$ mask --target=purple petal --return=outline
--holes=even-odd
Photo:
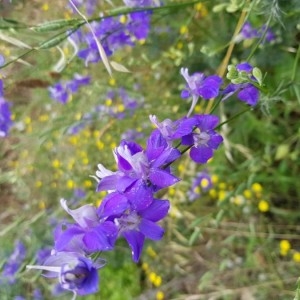
[[[119,175],[117,175],[113,174],[115,175],[110,175],[105,177],[99,182],[96,190],[97,192],[111,190],[116,190],[116,186],[118,182],[119,178]]]
[[[220,144],[221,144],[223,140],[222,136],[216,133],[212,133],[214,134],[210,135],[210,138],[208,142],[208,145],[210,148],[217,149]]]
[[[197,147],[192,147],[190,151],[190,155],[191,159],[197,163],[201,163],[202,164],[207,163],[207,162],[213,155],[213,151],[212,149],[208,147],[202,147],[204,146],[196,148]]]
[[[249,105],[251,106],[255,106],[257,103],[259,99],[259,90],[255,87],[251,85],[249,85],[249,86],[241,90],[237,95],[239,99],[245,102]]]
[[[250,73],[251,72],[253,68],[249,63],[245,62],[243,63],[239,63],[241,64],[236,65],[236,69],[240,72],[240,71],[244,71],[248,73]]]
[[[218,116],[212,115],[195,115],[197,116],[193,116],[197,119],[197,125],[200,129],[202,131],[207,131],[213,129],[218,125],[219,121],[219,120]]]
[[[138,262],[142,251],[143,250],[144,240],[145,239],[144,235],[140,232],[132,230],[133,231],[128,231],[123,233],[124,238],[125,238],[129,245],[132,251],[132,258],[134,262]]]
[[[139,229],[145,236],[146,237],[152,240],[159,240],[163,237],[164,231],[164,229],[155,223],[146,219],[142,219],[139,225]]]
[[[89,253],[91,253],[97,251],[105,251],[113,249],[114,244],[117,236],[117,228],[114,223],[110,222],[106,222],[94,228],[85,234],[83,238],[83,241]]]
[[[99,287],[99,282],[98,271],[94,268],[93,268],[89,271],[88,275],[83,282],[80,288],[75,291],[80,295],[85,295],[95,293],[98,291]]]
[[[150,170],[149,178],[152,183],[153,184],[160,188],[164,188],[172,185],[178,182],[179,180],[178,178],[171,174],[170,174],[163,170],[156,168]]]
[[[126,196],[127,196],[130,202],[132,209],[138,211],[144,210],[146,208],[152,203],[153,199],[153,192],[152,188],[145,185],[142,181],[143,180],[138,180],[128,192],[126,192]]]
[[[62,206],[66,212],[72,216],[74,220],[78,223],[80,227],[85,228],[87,228],[95,226],[98,224],[98,217],[97,212],[95,207],[91,205],[85,205],[77,209],[73,210],[69,209],[64,198],[60,200]]]
[[[55,240],[55,249],[58,251],[80,252],[83,246],[82,239],[85,233],[85,230],[75,225],[71,225],[65,230],[56,235]]]
[[[129,206],[129,204],[127,198],[123,195],[117,192],[116,192],[109,194],[105,197],[101,203],[99,208],[98,209],[98,214],[100,218],[103,218],[113,216],[118,216],[122,214]]]
[[[164,218],[167,214],[169,210],[170,206],[170,202],[167,200],[160,200],[154,199],[150,206],[144,210],[138,213],[145,219],[147,219],[152,221],[155,222],[159,221]]]

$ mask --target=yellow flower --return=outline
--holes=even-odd
[[[75,186],[75,182],[73,180],[69,179],[69,181],[68,179],[66,185],[68,189],[73,189]]]
[[[157,291],[156,296],[156,300],[163,300],[164,298],[164,293],[161,291]]]
[[[287,240],[281,240],[279,245],[280,249],[280,253],[282,256],[286,256],[291,248],[291,245],[289,241]]]
[[[252,190],[256,193],[261,193],[263,189],[261,185],[262,184],[257,183],[253,183],[251,187]]]
[[[116,85],[116,80],[114,78],[110,78],[109,81],[109,85],[114,86]]]
[[[126,15],[121,15],[119,19],[120,23],[125,24],[127,22],[127,18]]]
[[[268,202],[264,200],[260,200],[258,204],[258,208],[260,212],[265,212],[269,211],[269,204]]]
[[[109,98],[105,100],[105,105],[107,106],[111,106],[112,104],[112,99]]]
[[[201,187],[205,189],[206,188],[208,187],[210,183],[208,179],[207,178],[203,178],[200,183]]]
[[[180,28],[180,34],[183,35],[187,33],[188,31],[188,27],[184,25],[183,24]]]
[[[158,255],[157,254],[151,246],[149,246],[148,248],[147,246],[146,252],[150,257],[154,258]]]
[[[49,115],[45,114],[43,114],[39,116],[39,121],[41,122],[45,122],[49,120]]]
[[[158,276],[157,274],[156,278],[153,283],[154,286],[157,287],[161,286],[162,280],[161,276]]]
[[[149,267],[148,263],[142,263],[142,268],[146,273],[149,269]]]
[[[247,189],[243,191],[243,194],[245,198],[250,199],[252,196],[252,194],[250,190],[248,189]]]
[[[219,191],[218,196],[219,201],[224,201],[227,195],[227,194],[224,190],[220,190],[222,191]]]
[[[225,182],[220,182],[218,186],[220,188],[218,189],[224,190],[228,187],[227,186]]]
[[[170,187],[168,191],[168,192],[170,196],[174,196],[176,192],[176,190],[172,187]]]
[[[212,175],[211,178],[213,184],[216,184],[219,180],[218,176],[216,175]]]
[[[84,187],[88,188],[92,187],[92,181],[90,180],[85,180],[84,183]]]
[[[58,159],[54,159],[52,162],[52,166],[55,168],[59,168],[61,165],[60,161]]]
[[[295,253],[294,251],[293,257],[293,261],[299,263],[300,263],[300,252],[296,251]]]
[[[150,272],[149,277],[149,281],[152,283],[154,283],[156,279],[157,275],[153,272]]]
[[[42,181],[38,180],[40,181],[36,181],[35,184],[36,187],[39,188],[42,186]]]
[[[217,191],[215,189],[211,189],[209,192],[209,196],[212,198],[216,198],[217,196]]]
[[[49,4],[48,3],[44,3],[42,6],[42,10],[44,11],[48,11],[49,9]]]

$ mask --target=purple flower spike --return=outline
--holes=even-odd
[[[71,252],[56,252],[47,259],[43,265],[32,266],[30,265],[27,266],[28,269],[38,269],[44,271],[43,276],[51,278],[58,278],[61,287],[66,290],[72,291],[74,294],[74,300],[77,295],[86,295],[94,293],[98,291],[98,283],[99,281],[97,269],[104,267],[104,260],[100,259],[98,261],[94,262],[87,258],[77,253]]]
[[[11,106],[9,102],[8,103],[4,97],[4,93],[3,82],[0,78],[0,138],[5,137],[7,136],[12,125],[11,115],[10,106]]]
[[[190,155],[191,159],[198,163],[204,164],[213,156],[213,152],[217,149],[223,140],[223,139],[218,133],[213,130],[217,125],[219,121],[218,117],[213,115],[195,115],[194,117],[197,123],[197,129],[192,133],[183,137],[182,140],[182,144],[185,145],[192,146],[190,151]]]

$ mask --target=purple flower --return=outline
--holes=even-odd
[[[191,114],[200,96],[204,99],[210,99],[218,96],[220,87],[222,83],[222,79],[217,75],[207,76],[207,77],[202,73],[195,73],[190,76],[187,68],[181,68],[180,74],[185,78],[187,84],[186,89],[182,90],[181,97],[184,99],[192,97],[192,103],[191,107],[187,116]]]
[[[13,252],[9,257],[4,265],[2,274],[10,284],[12,284],[16,282],[16,275],[24,260],[26,255],[26,249],[24,245],[21,241],[16,241],[15,244],[15,248]]]
[[[174,121],[174,122],[169,119],[165,119],[164,121],[160,122],[158,122],[157,118],[154,114],[149,116],[151,122],[157,127],[162,136],[167,142],[169,146],[171,146],[173,141],[182,137],[192,132],[195,125],[196,125],[196,121],[195,118],[189,118],[185,117],[179,120]]]
[[[126,131],[122,133],[121,138],[121,139],[131,141],[135,141],[143,138],[144,136],[144,134],[143,133],[138,131],[134,129],[130,129],[126,130]]]
[[[147,149],[143,150],[141,146],[133,142],[121,142],[120,146],[115,149],[114,154],[118,167],[118,171],[114,173],[105,169],[100,163],[98,166],[99,170],[96,172],[96,176],[101,179],[97,187],[97,191],[108,190],[119,191],[120,193],[133,191],[140,199],[140,205],[145,208],[151,203],[153,192],[172,185],[180,180],[169,172],[171,171],[160,168],[165,164],[178,158],[180,155],[179,151],[173,148],[167,147],[166,142],[162,141],[166,144],[158,144],[156,139],[154,139],[150,136],[147,145]]]
[[[94,293],[98,291],[98,283],[99,279],[97,270],[105,265],[102,259],[95,262],[86,257],[74,252],[56,252],[47,258],[43,265],[27,266],[28,269],[36,269],[43,270],[43,276],[50,278],[58,278],[61,287],[66,290],[72,291],[76,295],[85,295]]]
[[[55,100],[64,104],[67,103],[68,99],[69,99],[69,95],[65,85],[64,85],[61,83],[57,83],[53,86],[51,86],[48,88],[49,94],[50,92],[50,97]]]
[[[240,32],[236,37],[234,41],[239,42],[243,40],[247,40],[256,38],[260,38],[265,34],[265,40],[262,42],[264,43],[265,41],[270,43],[276,39],[276,37],[272,30],[264,25],[260,28],[257,29],[253,27],[250,23],[251,22],[245,22]],[[266,35],[265,32],[265,30],[266,31]]]
[[[237,84],[231,83],[222,91],[223,95],[227,95],[222,99],[225,100],[232,95],[237,92],[237,98],[251,106],[255,106],[257,103],[259,99],[260,94],[258,88],[257,88],[252,84],[248,82],[244,83],[241,83]],[[256,80],[252,75],[251,71],[252,73],[253,68],[250,64],[246,62],[247,63],[241,63],[236,66],[236,70],[239,72],[244,72],[246,76],[247,77],[255,82]]]
[[[124,4],[129,7],[145,7],[156,6],[160,6],[161,4],[159,0],[123,0]]]
[[[187,135],[182,137],[182,144],[184,145],[191,146],[190,155],[191,159],[196,162],[203,164],[207,162],[213,155],[214,150],[216,150],[224,139],[218,133],[213,130],[218,124],[219,120],[217,116],[211,115],[195,115],[194,117],[196,121],[196,125],[197,129],[193,132]]]
[[[6,137],[8,134],[10,127],[11,129],[12,124],[10,106],[11,106],[10,103],[8,103],[4,97],[3,81],[0,78],[0,138],[2,137]]]
[[[188,192],[188,197],[190,201],[193,201],[197,199],[201,196],[202,192],[206,192],[210,189],[212,188],[212,180],[210,175],[205,171],[197,173],[192,183],[191,189]]]
[[[161,240],[165,230],[155,223],[162,219],[167,215],[169,208],[169,200],[164,200],[152,199],[151,204],[146,207],[136,205],[138,196],[134,193],[125,197],[122,193],[115,192],[105,197],[98,209],[98,214],[108,219],[113,220],[118,227],[119,235],[123,236],[127,241],[132,250],[132,258],[136,263],[139,259],[143,248],[145,237],[154,240]]]
[[[55,249],[58,251],[64,251],[77,252],[90,253],[98,251],[107,251],[113,249],[115,241],[117,237],[117,228],[115,224],[109,221],[101,220],[98,215],[95,207],[91,205],[86,205],[74,210],[69,209],[64,199],[61,199],[61,205],[73,218],[76,222],[76,224],[66,224],[63,229],[62,226],[58,226],[55,232]]]

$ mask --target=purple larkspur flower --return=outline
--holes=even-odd
[[[222,142],[223,138],[213,129],[217,126],[219,122],[219,117],[212,115],[195,115],[194,117],[196,121],[196,125],[197,129],[191,133],[187,135],[182,137],[182,144],[184,145],[191,146],[190,152],[190,156],[193,161],[203,164],[207,162],[213,155],[214,150],[216,150]]]
[[[2,137],[6,137],[8,134],[11,127],[13,123],[11,117],[10,104],[4,97],[4,93],[3,82],[0,78],[0,138]]]
[[[249,83],[244,83],[236,84],[230,83],[222,92],[225,97],[223,97],[223,101],[235,93],[237,93],[237,98],[251,106],[255,106],[257,103],[259,99],[260,94],[258,88],[256,88],[253,84]],[[241,72],[245,72],[253,81],[256,81],[254,77],[251,74],[251,73],[253,69],[252,65],[246,62],[244,63],[238,64],[236,67],[237,71]]]
[[[190,116],[200,96],[201,97],[207,100],[218,96],[220,87],[222,83],[222,78],[216,75],[206,76],[202,73],[195,73],[190,76],[187,68],[181,68],[180,73],[185,79],[187,84],[185,89],[181,92],[181,96],[184,100],[192,96],[192,103],[191,107],[187,116]]]
[[[100,21],[90,23],[97,38],[100,42],[107,56],[111,56],[116,51],[125,46],[134,46],[137,40],[145,40],[149,34],[150,29],[151,13],[150,11],[141,11],[137,12],[133,12],[127,15],[125,19],[122,17],[111,17],[105,18]],[[78,56],[85,61],[85,65],[91,63],[95,63],[101,60],[98,47],[94,35],[89,32],[84,35],[84,48],[78,51]]]
[[[264,25],[258,29],[253,27],[250,22],[245,22],[239,34],[236,36],[235,41],[238,42],[251,39],[260,38],[265,34],[264,42],[263,40],[262,43],[267,42],[269,43],[275,40],[276,38],[275,34],[274,33],[271,29],[266,27],[266,25]]]
[[[150,115],[149,117],[151,122],[157,127],[162,136],[167,142],[169,146],[171,146],[173,141],[191,133],[193,129],[196,124],[196,122],[195,118],[189,118],[185,117],[175,121],[173,121],[169,119],[165,119],[164,121],[160,122],[158,121],[156,116],[154,115]]]
[[[65,251],[76,252],[91,253],[97,251],[105,251],[112,250],[117,237],[117,227],[113,222],[100,219],[97,213],[97,209],[91,205],[86,205],[74,210],[69,209],[64,199],[61,199],[61,204],[65,211],[70,214],[76,223],[74,224],[68,224],[64,226],[57,226],[55,233],[55,247],[56,251]]]
[[[161,4],[159,0],[123,0],[124,4],[129,7],[147,7],[156,6],[160,6]]]
[[[61,83],[57,83],[52,86],[48,87],[48,90],[50,94],[50,97],[55,100],[64,104],[67,103],[68,99],[69,99],[69,95],[65,85],[64,85]]]
[[[97,191],[110,190],[115,190],[123,193],[132,191],[139,196],[140,206],[146,208],[152,201],[152,194],[158,190],[172,185],[179,181],[179,179],[170,173],[170,170],[160,168],[165,164],[174,160],[180,156],[180,152],[176,149],[168,147],[165,141],[160,141],[165,144],[158,144],[156,140],[150,137],[148,140],[146,150],[134,142],[123,141],[114,151],[115,158],[118,166],[118,172],[113,172],[109,171],[100,164],[98,166],[99,170],[96,172],[96,176],[101,179],[98,184]]]
[[[127,194],[126,197],[122,194],[114,191],[114,193],[107,195],[102,202],[98,209],[98,214],[105,218],[112,219],[116,225],[117,223],[119,235],[124,237],[127,241],[132,251],[132,257],[135,262],[139,260],[143,247],[145,238],[153,240],[160,240],[164,233],[164,229],[155,223],[161,220],[167,215],[170,205],[168,200],[164,200],[152,199],[151,204],[146,207],[137,205],[139,195],[132,193],[131,195]]]
[[[143,138],[144,136],[143,132],[138,131],[134,129],[130,129],[126,130],[126,131],[122,133],[121,138],[121,139],[131,141],[135,141]]]
[[[36,288],[35,290],[34,288],[33,295],[33,300],[43,300],[44,298],[42,293],[40,289]]]
[[[98,286],[99,280],[98,273],[98,269],[104,266],[104,261],[100,259],[94,262],[88,258],[78,253],[74,252],[55,252],[47,258],[43,265],[30,265],[26,267],[29,269],[38,269],[43,271],[43,276],[50,278],[58,278],[61,287],[66,290],[72,291],[75,297],[77,295],[86,295],[94,293],[98,291]]]
[[[7,260],[3,267],[2,276],[11,284],[15,283],[16,281],[16,275],[24,260],[26,255],[26,249],[24,245],[21,241],[19,241],[19,240],[15,242],[15,246],[14,250]]]
[[[206,171],[202,171],[204,172],[198,172],[194,178],[192,184],[191,188],[188,192],[188,197],[190,201],[193,201],[197,199],[201,196],[202,192],[206,192],[210,189],[211,189],[213,185],[211,177]]]

